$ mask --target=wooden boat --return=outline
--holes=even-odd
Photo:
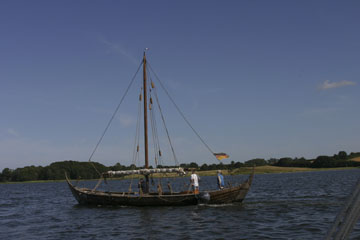
[[[173,193],[165,193],[159,194],[157,193],[141,194],[137,192],[112,192],[98,191],[86,188],[80,188],[73,186],[69,179],[68,179],[66,175],[66,179],[69,186],[73,195],[80,204],[95,205],[106,205],[129,206],[175,206],[190,205],[194,205],[198,204],[198,199],[197,195],[191,192],[189,193],[185,192]]]
[[[232,187],[232,186],[219,190],[212,191],[208,191],[208,192],[210,196],[208,202],[207,200],[207,204],[227,204],[237,202],[242,202],[245,198],[249,190],[253,180],[254,174],[254,167],[253,170],[248,179],[243,183],[237,186]]]
[[[93,189],[76,187],[71,183],[66,174],[66,180],[73,195],[79,204],[90,205],[107,205],[130,206],[171,206],[194,205],[201,203],[204,204],[226,204],[238,202],[242,202],[245,198],[250,188],[254,175],[254,170],[247,180],[243,183],[237,186],[231,187],[231,186],[220,190],[202,191],[198,194],[193,194],[195,193],[187,191],[181,192],[165,192],[160,194],[155,192],[147,194],[141,194],[138,192],[114,192],[98,191]]]
[[[100,174],[100,179],[98,183],[93,189],[77,187],[73,185],[65,173],[66,180],[71,191],[76,200],[81,204],[88,205],[110,205],[133,206],[172,206],[195,205],[200,203],[211,204],[224,204],[236,202],[242,202],[250,188],[254,175],[254,170],[244,183],[218,190],[195,192],[189,190],[180,192],[174,192],[171,190],[163,193],[162,189],[157,191],[152,191],[149,186],[149,176],[156,173],[176,173],[183,176],[186,172],[181,168],[157,168],[153,169],[149,167],[148,146],[148,118],[147,110],[151,111],[152,99],[150,94],[149,103],[148,107],[147,70],[148,72],[146,56],[144,51],[143,59],[138,71],[143,65],[143,80],[142,93],[139,98],[141,103],[143,93],[144,129],[144,142],[145,164],[144,169],[137,170],[115,171],[110,171]],[[96,190],[102,180],[106,177],[130,175],[131,174],[139,174],[144,176],[145,180],[145,191],[140,190],[136,192],[130,190],[126,192],[118,192],[102,191]],[[203,140],[186,119],[173,101],[177,110],[179,111],[186,122],[215,157],[219,159],[228,157],[228,155],[223,153],[214,153]],[[99,145],[118,109],[122,101],[121,101],[89,159],[91,163],[91,158]],[[161,156],[160,148],[154,151],[156,166],[157,164],[156,158]],[[154,84],[151,80],[151,86],[154,92]],[[171,141],[168,134],[169,141],[172,149]],[[162,114],[160,106],[158,104],[160,113]],[[136,151],[139,152],[139,143]],[[152,126],[152,130],[157,128]],[[153,133],[153,138],[157,135]],[[164,121],[163,115],[162,120]]]

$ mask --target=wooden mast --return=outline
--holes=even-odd
[[[148,131],[147,126],[148,128],[147,119],[147,83],[146,64],[146,60],[145,49],[143,59],[143,80],[144,100],[144,134],[145,162],[145,168],[147,169],[149,168],[148,155]],[[149,192],[149,176],[147,175],[145,175],[146,183],[146,192]]]

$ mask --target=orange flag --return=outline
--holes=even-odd
[[[214,153],[214,155],[219,161],[226,158],[229,158],[229,155],[225,153]]]

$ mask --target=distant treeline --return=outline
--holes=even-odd
[[[135,165],[125,166],[118,163],[113,166],[107,167],[99,163],[95,162],[62,161],[53,163],[46,167],[38,166],[29,166],[12,170],[8,168],[3,169],[0,175],[0,181],[5,182],[12,181],[16,182],[25,181],[48,180],[61,180],[65,179],[65,171],[71,179],[94,179],[99,178],[99,173],[111,170],[117,171],[122,170],[139,169]],[[268,165],[286,167],[297,167],[320,168],[351,167],[356,167],[360,166],[360,162],[350,160],[360,157],[360,152],[347,154],[345,151],[340,151],[339,153],[332,156],[319,156],[315,159],[295,158],[289,158],[287,157],[278,159],[272,158],[268,160],[259,158],[250,160],[243,163],[231,161],[228,165],[221,162],[218,164],[207,164],[199,165],[193,162],[188,164],[180,164],[181,167],[186,168],[196,169],[204,171],[209,170],[226,169],[231,170],[243,167]],[[157,166],[160,167],[175,167],[173,166]]]

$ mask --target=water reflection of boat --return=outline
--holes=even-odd
[[[179,192],[175,192],[171,190],[171,186],[164,192],[160,179],[156,191],[151,189],[149,179],[155,174],[177,175],[182,176],[186,174],[183,168],[179,167],[167,168],[151,168],[149,164],[148,137],[148,109],[150,113],[151,126],[154,149],[154,158],[156,167],[161,165],[161,158],[162,154],[158,137],[156,121],[154,114],[155,107],[153,105],[157,106],[170,144],[176,165],[178,166],[178,163],[160,105],[154,83],[150,75],[151,82],[148,87],[147,79],[150,74],[146,58],[145,51],[143,59],[136,73],[129,86],[96,146],[90,157],[90,161],[111,123],[125,96],[132,84],[142,65],[143,68],[143,81],[142,88],[139,99],[138,119],[135,139],[133,164],[139,158],[139,141],[141,108],[143,104],[144,134],[144,144],[145,162],[144,169],[121,170],[117,171],[110,171],[103,173],[99,173],[100,178],[98,184],[92,189],[74,186],[66,175],[66,179],[73,195],[80,204],[101,205],[149,206],[170,206],[195,205],[199,203],[220,204],[236,202],[242,202],[250,188],[254,174],[253,172],[246,181],[236,186],[232,186],[219,190],[213,190],[209,191],[203,190],[199,193],[193,191],[189,188]],[[116,176],[135,175],[143,175],[145,179],[145,190],[133,191],[130,184],[129,191],[123,192],[100,191],[96,190],[103,179]],[[200,140],[217,159],[227,158],[229,156],[224,153],[214,153],[190,124],[168,93],[164,86],[153,71],[154,76],[158,79],[160,85],[173,103],[175,107]]]

